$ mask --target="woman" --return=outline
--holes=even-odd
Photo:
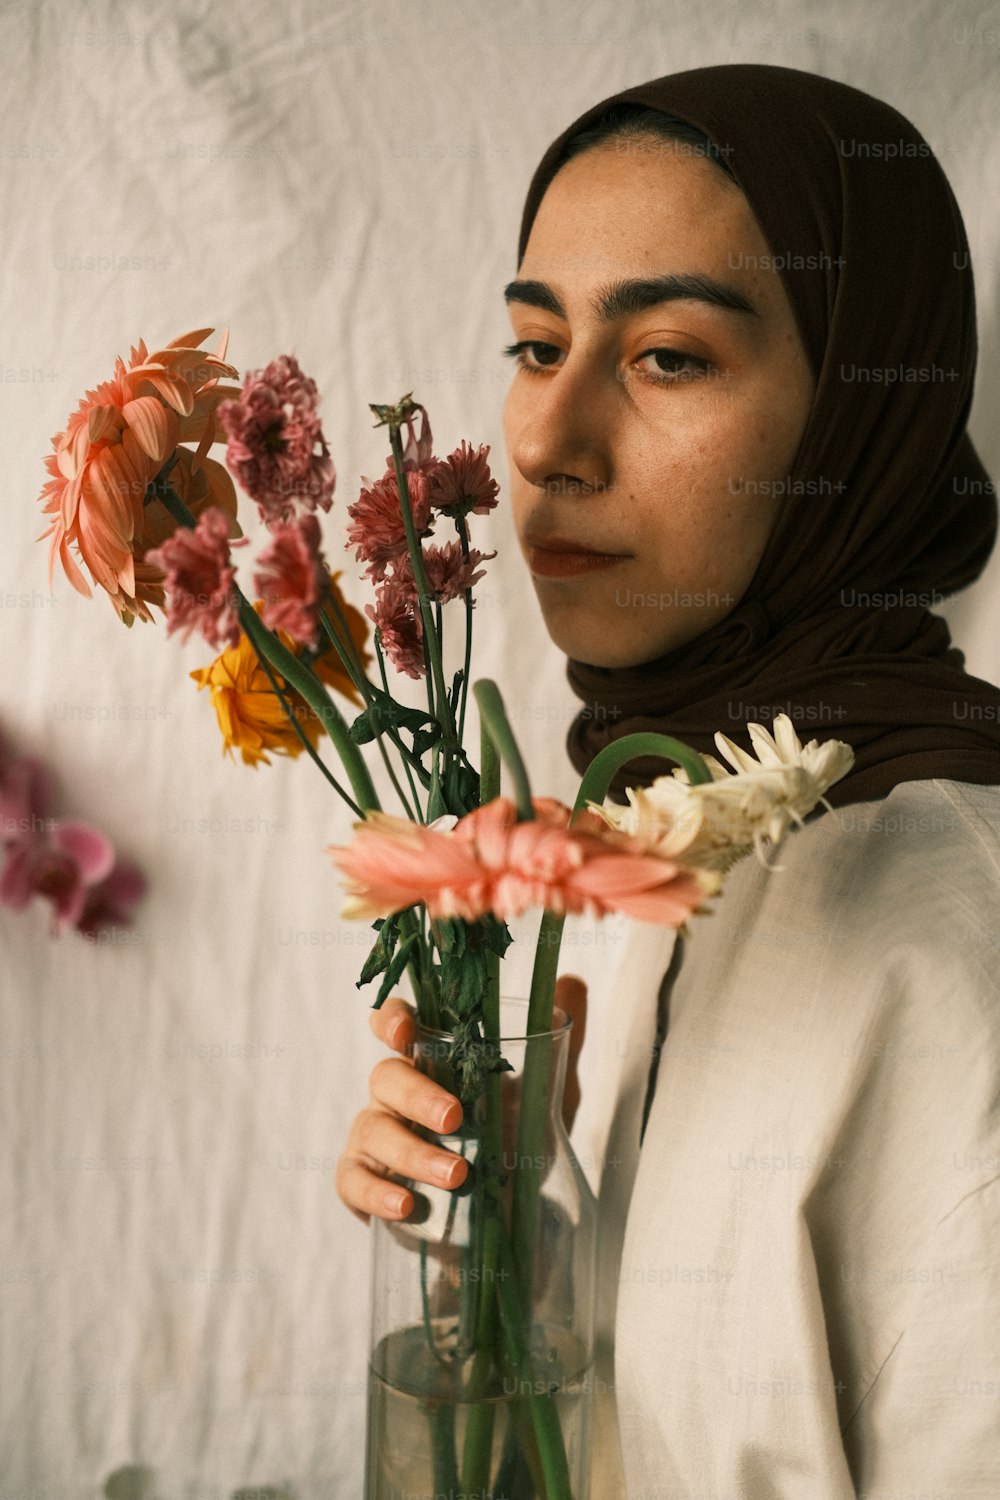
[[[973,289],[964,230],[952,192],[919,132],[891,108],[842,84],[793,70],[752,65],[701,68],[627,90],[587,111],[550,146],[529,185],[515,281],[507,289],[519,367],[505,406],[511,505],[544,618],[584,706],[569,735],[578,770],[617,736],[655,726],[710,752],[718,729],[746,744],[744,724],[788,712],[803,737],[846,739],[857,764],[829,793],[834,807],[786,842],[776,874],[747,859],[732,872],[716,912],[676,945],[654,1012],[640,1005],[625,1051],[653,1068],[622,1072],[613,1109],[617,1139],[633,1146],[626,1222],[619,1179],[600,1202],[624,1241],[605,1253],[603,1285],[615,1328],[615,1383],[625,1482],[603,1452],[594,1495],[848,1499],[857,1495],[1000,1495],[1000,945],[1000,689],[968,676],[933,605],[978,577],[996,537],[996,493],[965,432],[977,357]],[[465,1167],[412,1136],[406,1122],[452,1129],[460,1106],[397,1057],[380,1063],[338,1169],[338,1191],[354,1212],[405,1218],[413,1198],[383,1173],[458,1186]],[[374,1022],[381,1038],[405,1052],[410,1012],[396,1000]],[[663,765],[632,763],[616,787],[663,772]],[[561,1002],[579,1009],[579,985],[562,980]]]

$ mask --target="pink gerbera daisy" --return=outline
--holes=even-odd
[[[578,913],[600,917],[617,910],[638,919],[680,927],[718,886],[718,878],[642,852],[629,837],[612,831],[590,812],[579,816],[570,828],[571,810],[551,798],[533,798],[534,820],[519,821],[515,804],[502,796],[466,815],[449,830],[375,812],[356,825],[353,845],[328,850],[348,882],[349,899],[343,913],[345,917],[376,918],[423,903],[431,917],[459,918],[473,923],[489,913],[504,921],[537,906],[559,914]]]

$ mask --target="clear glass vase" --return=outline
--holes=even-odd
[[[421,1131],[427,1139],[465,1156],[471,1165],[461,1189],[451,1191],[410,1183],[416,1206],[406,1221],[373,1220],[373,1272],[365,1500],[588,1500],[597,1205],[564,1130],[561,1110],[571,1022],[556,1008],[551,1031],[527,1037],[527,1001],[501,999],[499,1053],[510,1068],[489,1074],[479,1096],[466,1104],[462,1125],[450,1136]],[[454,1036],[418,1025],[415,1064],[463,1098]]]

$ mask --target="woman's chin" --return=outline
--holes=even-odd
[[[570,659],[596,667],[611,669],[621,669],[639,665],[654,659],[670,649],[669,645],[660,646],[657,642],[641,641],[622,633],[620,620],[617,631],[602,629],[600,621],[574,622],[565,618],[557,619],[546,619],[546,627],[554,645]]]
[[[543,612],[547,631],[555,646],[570,659],[596,667],[619,670],[641,666],[657,660],[701,635],[714,621],[690,620],[683,624],[679,621],[674,632],[657,634],[646,631],[628,632],[621,617],[612,622],[591,616],[582,620],[574,618],[569,612]]]

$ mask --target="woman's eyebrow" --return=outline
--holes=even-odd
[[[652,277],[615,280],[598,289],[590,304],[596,317],[604,321],[622,319],[663,303],[678,300],[694,300],[728,311],[760,317],[759,309],[741,292],[734,287],[699,273],[678,273]],[[503,289],[506,303],[519,302],[542,309],[566,320],[566,313],[558,294],[547,283],[537,280],[514,280]]]

